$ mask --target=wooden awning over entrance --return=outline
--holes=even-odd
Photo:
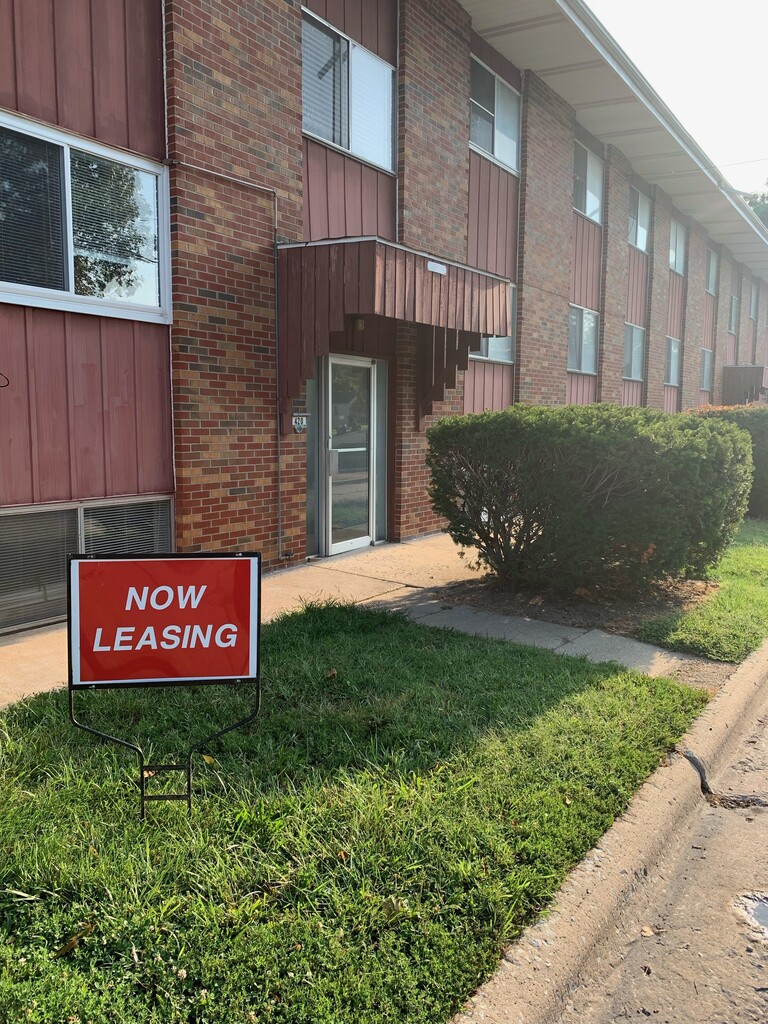
[[[287,418],[292,399],[299,396],[303,382],[314,377],[317,358],[329,354],[331,334],[346,332],[349,317],[372,317],[407,322],[437,329],[449,339],[444,350],[449,354],[445,368],[450,379],[462,361],[460,352],[479,347],[479,338],[484,335],[505,336],[509,334],[509,280],[475,268],[448,262],[377,238],[357,238],[302,244],[286,244],[278,247],[278,294],[280,381],[281,410]],[[432,361],[431,388],[433,395],[440,384],[440,369]]]

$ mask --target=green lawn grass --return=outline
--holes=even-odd
[[[719,583],[719,590],[691,612],[663,616],[645,623],[637,633],[642,640],[674,650],[691,653],[726,662],[739,662],[758,647],[768,635],[768,521],[748,518],[742,525],[737,536],[711,577]]]
[[[702,707],[705,695],[672,682],[529,648],[419,626],[395,615],[352,607],[322,606],[268,624],[263,635],[264,707],[259,725],[219,740],[213,765],[197,760],[192,818],[181,804],[153,804],[141,823],[131,755],[68,726],[65,693],[42,695],[0,714],[0,1020],[44,1024],[172,1024],[444,1022],[497,966],[499,951],[546,905],[567,872],[598,839]],[[231,688],[113,691],[78,695],[83,720],[146,743],[158,758],[244,713],[245,695]]]

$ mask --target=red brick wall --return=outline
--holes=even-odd
[[[656,186],[654,190],[653,213],[650,247],[648,329],[646,335],[648,354],[647,404],[650,408],[664,409],[664,376],[668,319],[669,248],[672,211],[671,199]]]
[[[599,367],[599,399],[604,402],[621,403],[624,354],[624,336],[627,300],[629,191],[631,180],[631,165],[621,152],[609,145],[605,155],[603,253],[601,328],[601,345]]]
[[[571,237],[573,227],[573,204],[572,183],[575,122],[573,111],[531,72],[525,75],[522,115],[522,156],[523,176],[521,184],[518,310],[518,396],[520,401],[533,404],[564,404],[566,396],[567,336],[570,287]]]
[[[469,159],[470,16],[453,0],[403,0],[400,9],[399,129],[399,239],[403,244],[461,262],[466,262]]]
[[[172,212],[174,325],[172,331],[178,546],[183,550],[260,549],[267,565],[278,559],[273,222],[272,196],[176,165],[172,173]],[[301,239],[301,29],[299,8],[273,0],[171,0],[167,5],[169,128],[170,157],[228,175],[277,186],[279,193],[279,233],[291,239]],[[284,443],[283,482],[283,547],[297,555],[304,555],[304,439]]]
[[[429,472],[424,461],[426,449],[426,429],[442,416],[463,413],[463,387],[461,381],[458,388],[447,392],[446,400],[436,405],[433,414],[427,417],[424,430],[419,431],[417,420],[417,327],[409,324],[398,324],[397,355],[391,370],[394,377],[393,397],[394,405],[394,433],[392,457],[393,465],[393,507],[390,514],[390,540],[401,541],[420,534],[436,531],[442,527],[444,521],[432,511],[427,495]]]
[[[704,336],[704,318],[706,271],[708,237],[705,231],[693,222],[687,232],[687,282],[685,316],[685,340],[682,367],[682,397],[681,408],[685,410],[696,407],[700,403],[701,367],[701,352]]]
[[[725,364],[728,344],[728,333],[732,267],[733,263],[731,252],[720,246],[719,272],[718,276],[715,345],[713,380],[713,404],[722,404],[723,368]]]

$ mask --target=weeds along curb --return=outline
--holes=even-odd
[[[609,939],[619,917],[635,893],[644,886],[672,839],[698,810],[702,799],[699,777],[691,765],[677,752],[647,780],[634,796],[626,812],[608,830],[602,840],[569,875],[553,901],[552,909],[542,920],[526,929],[518,941],[507,949],[495,975],[475,993],[463,1010],[453,1018],[453,1024],[552,1024],[559,1018],[571,993],[581,985],[593,957],[598,957],[601,945]],[[714,776],[728,760],[745,728],[751,726],[762,702],[768,697],[768,640],[737,668],[677,746],[677,751],[692,750]]]

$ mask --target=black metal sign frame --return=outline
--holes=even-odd
[[[255,720],[260,713],[261,703],[260,664],[261,641],[261,558],[260,553],[190,553],[95,555],[70,555],[68,559],[67,588],[68,609],[67,628],[68,632],[69,704],[69,717],[72,725],[101,739],[119,745],[136,753],[139,764],[139,785],[141,801],[141,820],[146,819],[146,803],[153,801],[185,801],[190,815],[192,804],[192,757],[197,752],[201,752],[211,743],[222,736]],[[72,563],[84,561],[132,560],[149,561],[175,560],[185,558],[208,560],[218,558],[257,559],[257,583],[256,654],[256,676],[224,678],[147,680],[89,683],[74,683],[72,652]],[[252,686],[255,692],[253,709],[251,713],[235,722],[202,738],[182,755],[182,763],[147,764],[143,749],[139,745],[97,729],[78,720],[75,714],[74,695],[75,691],[124,688],[162,688],[168,686],[218,685]],[[186,792],[152,794],[147,792],[148,779],[163,774],[184,773]]]

